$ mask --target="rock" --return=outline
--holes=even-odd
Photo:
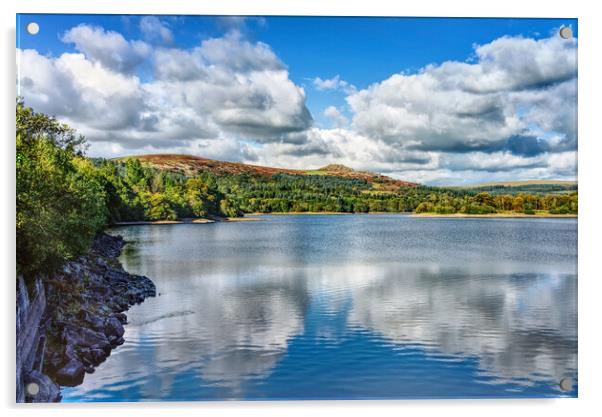
[[[103,319],[86,310],[80,310],[77,316],[81,321],[89,325],[92,329],[97,330],[102,330],[104,327],[104,323]]]
[[[126,314],[122,313],[116,313],[112,316],[118,319],[122,325],[128,323]]]
[[[118,257],[125,243],[121,236],[115,236],[109,235],[105,233],[98,233],[94,240],[92,247],[92,250],[98,253],[102,256],[110,258],[114,258]]]
[[[24,378],[24,382],[26,395],[25,402],[40,403],[58,402],[61,398],[59,385],[53,382],[47,375],[35,370],[31,370]]]
[[[111,336],[109,337],[109,341],[112,347],[115,348],[118,346],[122,345],[125,341],[125,340],[123,337]]]
[[[106,352],[104,350],[100,349],[92,349],[91,348],[90,353],[91,360],[94,366],[98,366],[101,363],[105,361],[108,356]]]
[[[44,371],[48,373],[48,372],[53,373],[57,371],[60,368],[64,361],[63,360],[64,355],[59,352],[53,351],[49,349],[46,349],[44,357],[44,367],[45,367]]]
[[[56,373],[56,382],[61,385],[66,386],[75,386],[80,384],[83,382],[85,371],[83,364],[79,361],[75,359],[72,359]]]
[[[104,333],[95,331],[84,327],[79,328],[65,328],[63,332],[63,338],[67,345],[72,345],[82,347],[104,348],[109,343]]]
[[[68,344],[65,346],[64,357],[61,363],[62,364],[68,362],[73,359],[77,360],[79,358],[78,354],[76,350],[76,346],[72,344]]]
[[[107,352],[102,349],[94,348],[92,349],[82,349],[79,353],[79,360],[86,366],[97,366],[101,363],[105,361],[108,356]]]
[[[88,254],[69,262],[56,277],[57,286],[50,285],[50,290],[54,295],[52,305],[47,306],[50,313],[49,329],[52,329],[53,343],[48,345],[45,354],[46,361],[44,370],[49,373],[50,378],[61,385],[74,386],[82,383],[85,373],[94,373],[94,368],[107,359],[112,349],[124,343],[124,326],[127,322],[127,316],[122,312],[156,294],[155,284],[147,277],[131,274],[125,271],[117,259],[125,243],[123,238],[100,233],[96,237]],[[77,314],[70,313],[77,310]]]

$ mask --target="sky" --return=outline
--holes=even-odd
[[[334,163],[431,185],[442,185],[530,179],[577,179],[577,19],[527,19],[427,18],[172,16],[102,15],[22,15],[17,16],[17,91],[28,106],[66,122],[88,138],[88,156],[109,157],[151,153],[185,153],[209,158],[281,167],[311,169]],[[566,40],[558,35],[560,26],[571,26],[575,38]],[[27,34],[26,27],[32,21],[41,27],[36,35]]]

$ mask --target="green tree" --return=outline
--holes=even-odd
[[[80,254],[87,250],[94,235],[106,222],[108,214],[105,203],[106,195],[90,161],[81,157],[84,147],[84,140],[74,130],[50,117],[35,112],[18,100],[16,108],[16,204],[17,270],[27,276],[54,271],[67,260]]]
[[[176,220],[177,218],[176,212],[170,204],[168,199],[163,194],[159,193],[145,193],[146,211],[145,213],[147,218],[154,221],[161,220]]]

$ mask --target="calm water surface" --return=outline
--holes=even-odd
[[[577,221],[573,219],[467,219],[417,218],[400,215],[301,215],[297,216],[263,216],[260,221],[204,224],[121,227],[114,230],[130,241],[121,258],[126,270],[153,278],[160,295],[128,311],[130,324],[126,326],[126,343],[78,387],[64,389],[64,401],[117,401],[256,399],[524,397],[577,396]],[[559,380],[569,376],[574,382],[571,392],[560,391]]]

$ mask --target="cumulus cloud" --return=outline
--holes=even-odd
[[[326,117],[332,121],[336,127],[342,127],[348,124],[348,119],[334,106],[328,106],[323,113]]]
[[[141,18],[139,26],[142,33],[147,41],[154,43],[159,43],[168,45],[172,44],[174,40],[173,35],[171,30],[155,16],[145,16]]]
[[[277,71],[284,70],[285,66],[276,56],[269,46],[263,42],[252,43],[244,39],[239,31],[232,31],[227,33],[224,37],[217,38],[213,38],[203,41],[198,52],[209,62],[232,70],[246,73],[247,72],[268,70]]]
[[[155,55],[156,81],[146,86],[160,109],[167,103],[173,108],[192,109],[201,117],[208,117],[211,123],[224,132],[241,135],[262,142],[286,139],[288,133],[302,131],[311,126],[312,118],[305,105],[305,91],[291,81],[286,67],[266,44],[248,42],[237,32],[232,32],[222,38],[213,38],[203,41],[200,46],[189,51],[174,49],[159,50]]]
[[[18,52],[18,58],[20,65],[20,77],[24,82],[20,87],[20,94],[25,97],[27,104],[39,111],[54,115],[90,129],[115,130],[130,128],[140,129],[143,115],[140,110],[145,108],[145,101],[138,78],[110,70],[100,63],[89,60],[82,54],[64,54],[56,59],[45,57],[32,49]]]
[[[95,63],[99,63],[108,69],[120,72],[131,72],[151,53],[151,48],[145,43],[141,41],[127,41],[121,34],[111,31],[106,31],[102,28],[82,24],[71,29],[64,33],[61,39],[64,42],[74,44],[76,49],[84,54],[86,58]]]
[[[173,47],[173,33],[158,17],[140,19],[140,27],[144,40],[127,40],[120,33],[82,24],[63,33],[62,40],[74,46],[76,52],[47,57],[33,50],[18,50],[19,70],[19,92],[34,109],[53,115],[76,127],[91,143],[91,154],[106,156],[140,153],[175,152],[282,167],[311,168],[335,162],[412,181],[437,184],[493,180],[576,177],[577,126],[575,117],[577,92],[576,40],[563,40],[556,36],[539,40],[517,37],[504,37],[474,48],[474,57],[468,62],[450,61],[427,66],[415,73],[400,72],[360,90],[338,76],[312,79],[312,91],[337,91],[346,95],[345,116],[340,105],[326,105],[322,115],[332,122],[332,129],[316,128],[306,104],[306,91],[291,80],[287,66],[266,43],[250,41],[239,27],[245,20],[233,19],[235,26],[222,36],[207,39],[188,49]],[[153,76],[140,79],[141,68],[150,69]]]
[[[540,40],[504,37],[475,49],[476,63],[469,63],[452,61],[426,67],[418,73],[409,75],[400,73],[349,96],[347,100],[354,114],[353,126],[358,132],[404,148],[447,152],[496,151],[505,149],[512,153],[528,155],[572,148],[576,142],[574,109],[576,105],[576,40],[566,41],[556,36]],[[562,137],[560,142],[547,142],[545,137],[540,136],[541,130]]]
[[[355,86],[340,78],[338,74],[332,78],[328,79],[323,79],[319,77],[314,78],[312,81],[313,84],[316,89],[321,91],[328,90],[339,90],[344,92],[347,94],[354,94],[357,90]]]
[[[231,32],[221,38],[207,39],[191,50],[159,47],[151,49],[143,41],[127,41],[120,34],[93,27],[81,25],[66,32],[62,39],[73,44],[80,53],[65,53],[58,57],[43,56],[33,50],[18,51],[20,74],[20,91],[27,103],[37,110],[57,116],[76,127],[92,142],[92,149],[110,149],[124,152],[185,149],[197,154],[205,140],[225,141],[229,143],[238,138],[263,142],[287,140],[294,133],[306,130],[313,121],[305,105],[305,91],[290,80],[286,67],[266,44],[249,42],[239,32]],[[130,71],[148,57],[156,76],[144,83]],[[119,146],[94,147],[95,142],[118,143]],[[145,45],[144,54],[137,54],[140,45]],[[242,144],[236,153],[244,155]]]

